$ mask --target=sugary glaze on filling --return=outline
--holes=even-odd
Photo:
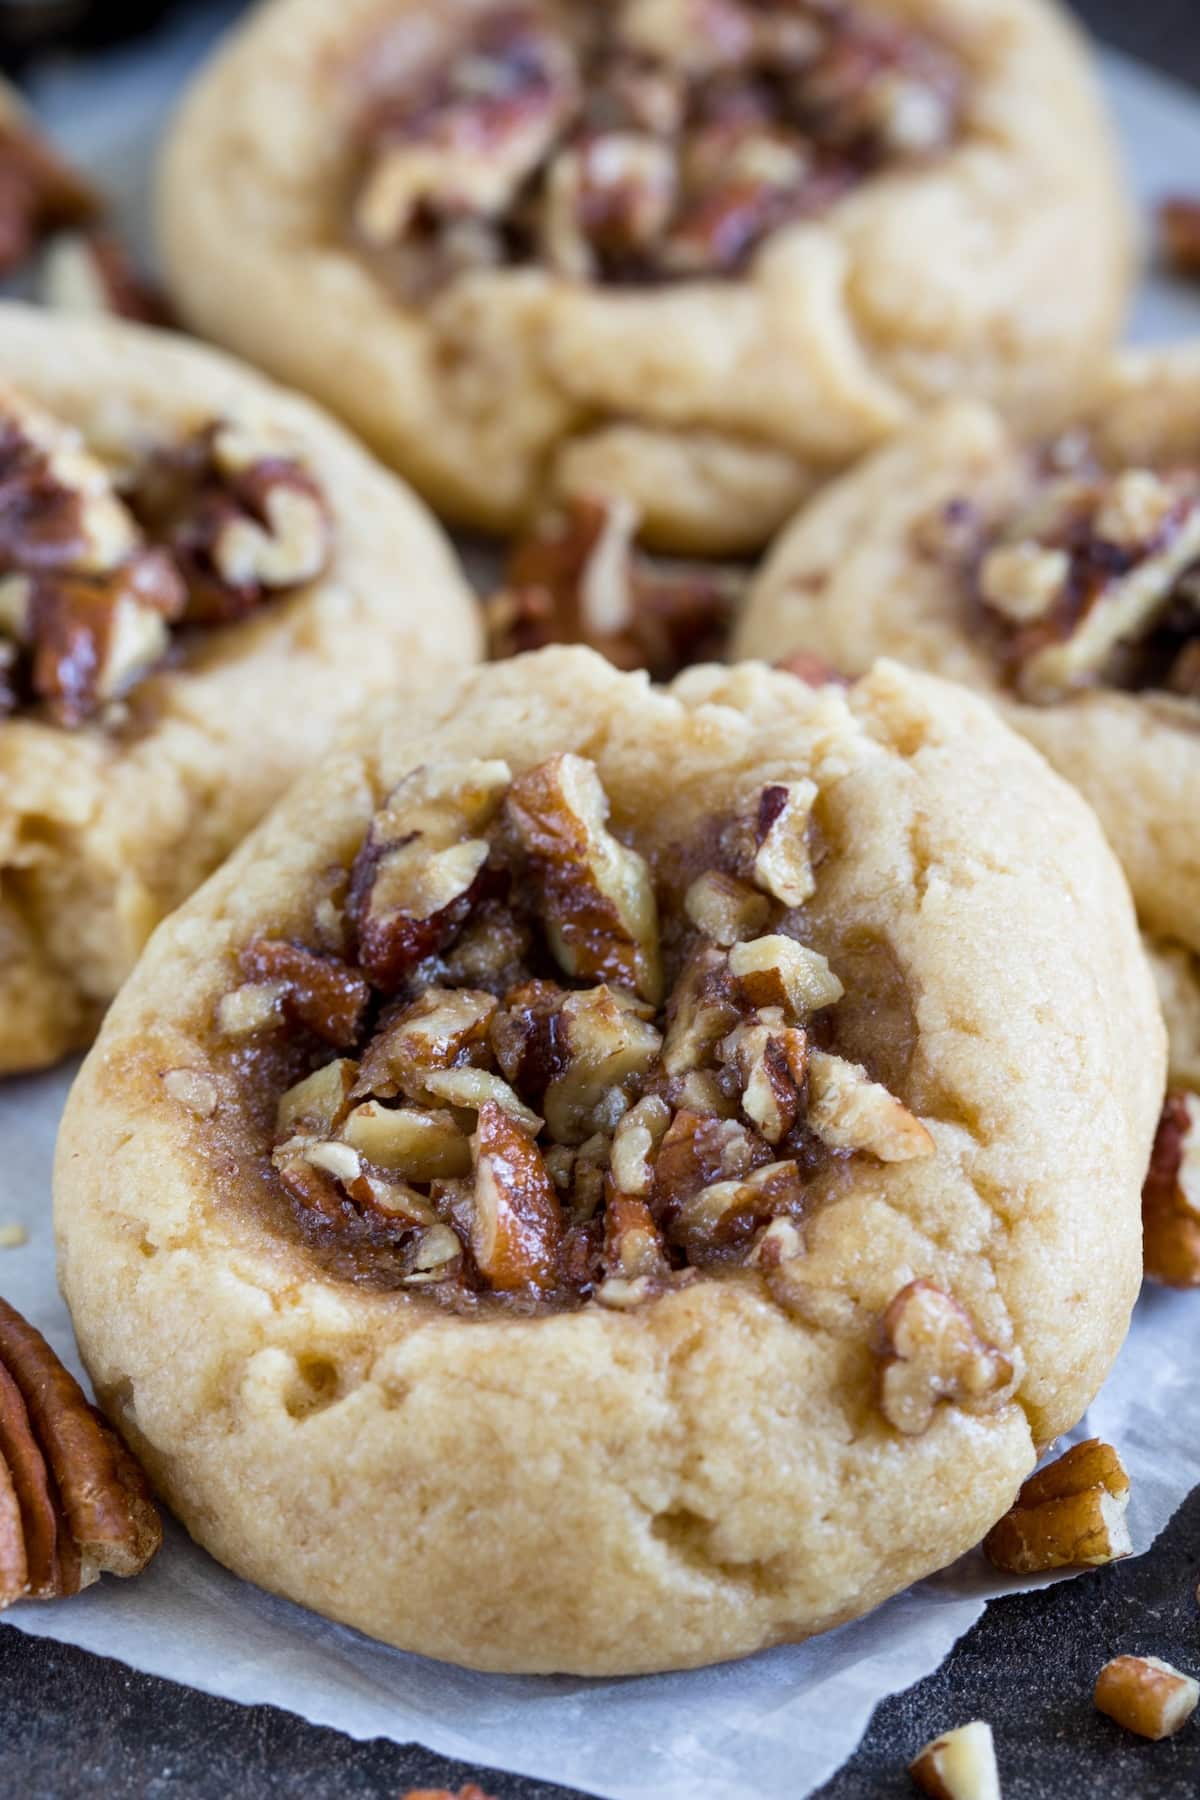
[[[330,513],[317,482],[296,458],[222,420],[207,421],[177,438],[136,447],[117,469],[87,450],[77,433],[12,390],[0,390],[0,717],[24,713],[67,729],[93,721],[116,728],[124,721],[123,703],[141,680],[202,629],[242,619],[268,601],[320,576],[327,564],[331,545]]]
[[[798,1253],[803,1217],[842,1187],[855,1156],[896,1163],[933,1154],[933,1138],[884,1082],[903,1079],[915,1034],[902,976],[887,946],[853,931],[838,941],[846,981],[810,941],[822,850],[810,780],[773,783],[649,859],[610,829],[610,803],[593,762],[568,752],[515,776],[503,761],[425,765],[402,781],[377,813],[353,865],[321,895],[306,942],[256,938],[240,952],[240,981],[222,996],[214,1023],[248,1091],[268,1091],[276,1122],[266,1181],[305,1241],[345,1278],[427,1294],[448,1307],[635,1307],[695,1279],[752,1267],[770,1270]]]
[[[349,210],[352,236],[402,294],[419,298],[468,269],[537,264],[573,280],[626,283],[736,274],[774,230],[825,211],[841,196],[880,170],[943,151],[958,134],[965,74],[952,50],[891,17],[844,0],[624,0],[601,6],[515,0],[446,26],[421,54],[396,27],[374,49]]]
[[[1086,687],[1113,687],[1133,691],[1156,690],[1185,702],[1200,699],[1200,465],[1104,467],[1083,434],[1074,434],[1029,461],[1023,503],[998,526],[973,530],[970,503],[959,504],[957,516],[969,545],[966,555],[973,608],[1006,678],[1023,700],[1048,705]]]

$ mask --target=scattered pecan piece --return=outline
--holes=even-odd
[[[24,1597],[49,1598],[73,1593],[105,1573],[133,1576],[147,1564],[161,1544],[161,1526],[142,1472],[39,1333],[4,1301],[0,1300],[0,1608]]]
[[[937,1405],[948,1402],[972,1411],[985,1411],[997,1405],[1014,1377],[1014,1363],[1003,1351],[981,1339],[969,1314],[958,1302],[927,1280],[915,1280],[897,1294],[882,1317],[878,1353],[879,1406],[889,1424],[904,1435],[920,1435],[931,1425]]]
[[[479,1269],[498,1292],[529,1288],[552,1289],[558,1282],[558,1259],[562,1238],[562,1219],[559,1198],[532,1137],[497,1104],[487,1100],[480,1108],[472,1148],[475,1164],[474,1215],[472,1246]]]
[[[1200,1286],[1200,1097],[1176,1090],[1167,1094],[1143,1191],[1144,1256],[1147,1276],[1166,1285],[1183,1288]]]
[[[635,548],[638,517],[628,502],[582,495],[542,520],[511,554],[503,588],[486,603],[492,657],[501,658],[555,643],[585,643],[622,669],[647,668],[656,680],[667,681],[690,663],[719,657],[746,583],[743,572],[645,556]]]
[[[559,1037],[565,1065],[546,1087],[543,1104],[547,1122],[557,1142],[568,1145],[583,1142],[597,1130],[617,1125],[616,1109],[624,1110],[637,1083],[647,1077],[662,1048],[662,1036],[621,994],[603,985],[564,997],[560,1015]]]
[[[417,1102],[429,1100],[428,1078],[431,1073],[485,1060],[497,1003],[491,995],[470,989],[451,989],[431,985],[417,1000],[386,1015],[365,1050],[354,1091],[355,1097],[391,1099],[400,1093]]]
[[[633,989],[645,999],[658,1002],[662,989],[656,897],[646,860],[608,832],[609,801],[592,764],[575,754],[561,754],[516,778],[508,793],[507,810],[527,855],[549,941],[560,965],[571,977],[609,980]]]
[[[1128,1732],[1156,1741],[1174,1735],[1189,1721],[1200,1702],[1200,1683],[1155,1656],[1123,1655],[1108,1662],[1098,1674],[1094,1692],[1095,1706]]]
[[[1161,240],[1168,263],[1175,272],[1186,277],[1200,276],[1200,199],[1181,195],[1167,198],[1160,204],[1158,216]]]
[[[456,1793],[446,1789],[432,1790],[426,1789],[409,1791],[400,1800],[492,1800],[491,1796],[486,1795],[475,1783],[469,1783]]]
[[[816,784],[806,781],[772,784],[764,789],[760,798],[756,826],[757,846],[753,870],[755,882],[762,890],[788,907],[802,906],[816,890],[809,848],[809,829],[817,793]]]
[[[44,136],[5,107],[0,123],[0,276],[6,276],[22,265],[41,241],[60,229],[92,222],[102,209],[99,197],[68,164],[63,161]]]
[[[84,232],[63,232],[48,243],[41,267],[41,299],[54,311],[90,315],[110,315],[160,327],[173,326],[174,316],[164,293],[141,274],[121,240],[109,231],[95,230]]]
[[[1131,1554],[1132,1545],[1125,1519],[1129,1497],[1129,1478],[1115,1449],[1097,1439],[1091,1439],[1069,1449],[1060,1459],[1031,1476],[1023,1485],[1011,1510],[995,1525],[982,1542],[985,1553],[996,1567],[1023,1575],[1063,1567],[1099,1566]]]
[[[278,989],[278,1002],[285,1016],[337,1047],[351,1046],[359,1036],[370,999],[370,988],[364,977],[338,958],[314,952],[301,945],[282,940],[257,939],[242,952],[240,962],[243,974],[251,981]]]
[[[1000,1800],[1001,1793],[991,1725],[984,1721],[973,1721],[965,1726],[946,1732],[926,1746],[910,1765],[909,1771],[917,1787],[932,1800]]]

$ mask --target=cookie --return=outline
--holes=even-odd
[[[508,531],[563,494],[616,493],[639,509],[648,542],[707,555],[758,547],[816,483],[883,440],[916,411],[950,392],[977,391],[1032,429],[1054,424],[1081,399],[1119,327],[1130,283],[1129,231],[1113,150],[1081,40],[1045,0],[866,0],[843,8],[759,0],[453,1],[432,11],[411,0],[274,0],[236,30],[185,103],[164,158],[159,233],[175,297],[188,323],[330,404],[448,516]]]
[[[1141,918],[1174,972],[1165,985],[1175,1088],[1197,1093],[1200,1005],[1192,964],[1200,952],[1200,832],[1195,819],[1200,782],[1200,469],[1195,450],[1200,413],[1200,346],[1123,354],[1112,366],[1098,401],[1057,441],[1022,438],[987,408],[962,402],[937,412],[821,495],[786,531],[752,589],[736,640],[740,653],[778,659],[800,649],[852,673],[887,653],[984,690],[1094,806],[1129,878]],[[1199,1177],[1187,1206],[1200,1219]],[[1200,1284],[1200,1248],[1191,1279]]]
[[[326,761],[158,934],[115,1006],[69,1100],[55,1174],[62,1282],[97,1393],[193,1536],[239,1574],[402,1647],[483,1669],[615,1674],[698,1665],[833,1627],[960,1554],[1004,1512],[1041,1448],[1080,1417],[1119,1348],[1140,1279],[1139,1189],[1163,1089],[1162,1027],[1124,883],[1089,809],[979,698],[886,662],[853,688],[816,690],[759,666],[696,668],[662,691],[582,650],[551,649],[482,670]]]
[[[287,786],[374,694],[428,681],[444,660],[467,662],[479,652],[475,607],[449,548],[418,502],[318,411],[216,353],[116,321],[64,320],[8,304],[0,312],[0,1075],[40,1067],[85,1044],[155,924],[206,877]]]

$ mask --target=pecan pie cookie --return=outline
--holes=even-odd
[[[730,552],[759,546],[815,482],[888,436],[916,407],[964,387],[998,401],[1026,426],[1045,429],[1081,398],[1118,327],[1128,284],[1128,231],[1112,149],[1079,40],[1046,0],[449,0],[434,9],[411,0],[273,0],[237,32],[185,105],[164,165],[160,233],[177,301],[191,324],[326,401],[450,515],[508,530],[563,493],[615,492],[638,506],[648,540],[687,551]]]
[[[1200,346],[1124,354],[1113,366],[1098,401],[1070,432],[1051,442],[1021,439],[990,410],[964,402],[935,413],[820,496],[785,533],[751,592],[736,641],[740,653],[777,659],[801,648],[852,674],[885,653],[989,691],[1013,722],[1089,798],[1122,862],[1159,965],[1172,1045],[1172,1086],[1200,1118],[1200,710]],[[1179,1217],[1191,1217],[1188,1284],[1200,1283],[1200,1131],[1196,1132],[1196,1166],[1182,1186]],[[1156,1253],[1148,1212],[1147,1267],[1180,1281],[1181,1260]]]
[[[473,604],[440,533],[419,504],[315,409],[216,354],[120,322],[58,319],[9,304],[0,309],[0,1074],[38,1067],[85,1043],[155,923],[190,893],[373,693],[410,681],[438,657],[470,659],[478,646]]]
[[[404,1647],[486,1669],[611,1673],[702,1664],[849,1619],[974,1544],[1007,1508],[1041,1447],[1080,1416],[1119,1347],[1140,1277],[1138,1194],[1162,1094],[1162,1030],[1124,883],[1088,808],[975,696],[885,663],[853,688],[816,690],[758,665],[696,668],[662,691],[582,650],[552,649],[487,668],[323,766],[158,935],[112,1011],[68,1106],[56,1178],[62,1277],[85,1358],[104,1403],[194,1536],[241,1574]]]

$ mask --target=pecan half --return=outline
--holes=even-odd
[[[1096,1438],[1068,1449],[1057,1461],[1034,1474],[1024,1483],[1010,1512],[993,1527],[982,1543],[986,1555],[996,1567],[1022,1575],[1062,1567],[1099,1566],[1131,1554],[1132,1545],[1125,1519],[1129,1497],[1130,1480],[1115,1449]]]
[[[160,1546],[162,1529],[142,1472],[39,1333],[5,1302],[0,1300],[0,1608],[24,1597],[47,1598],[74,1593],[106,1572],[128,1577],[141,1571]]]
[[[999,1405],[1014,1376],[1014,1363],[1005,1353],[980,1337],[969,1314],[958,1302],[927,1280],[910,1282],[895,1297],[882,1317],[878,1352],[878,1388],[880,1408],[887,1422],[904,1435],[920,1435],[931,1426],[937,1405],[947,1402],[971,1411],[986,1411]]]

